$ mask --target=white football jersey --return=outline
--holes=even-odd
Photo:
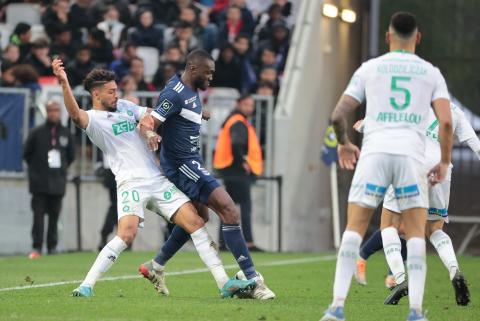
[[[431,102],[440,98],[449,99],[449,93],[444,79],[438,68],[414,54],[401,51],[395,51],[367,61],[355,72],[344,94],[348,95],[360,102],[366,101],[366,112],[362,155],[374,153],[382,153],[406,155],[423,162],[425,153],[425,129],[428,125],[429,113]]]
[[[127,100],[121,99],[117,101],[117,108],[116,112],[93,110],[87,111],[89,121],[85,131],[92,142],[102,150],[105,155],[107,162],[115,176],[117,182],[117,186],[130,179],[143,179],[150,178],[161,175],[160,170],[156,162],[153,152],[149,151],[145,141],[141,137],[137,128],[137,123],[146,111],[147,107],[141,107]]]
[[[439,123],[432,109],[430,107],[427,130],[426,131],[426,152],[425,150],[427,168],[430,169],[441,161],[441,152],[439,140]],[[454,136],[458,142],[462,143],[472,138],[477,137],[475,131],[465,116],[462,110],[457,106],[451,103],[452,121]],[[446,176],[446,180],[451,180],[451,173],[453,165],[451,164]]]

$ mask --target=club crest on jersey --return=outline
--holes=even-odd
[[[171,102],[167,99],[165,99],[161,102],[160,107],[161,107],[163,111],[167,111],[173,106],[172,102]]]

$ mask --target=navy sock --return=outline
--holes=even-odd
[[[166,265],[167,262],[177,251],[181,249],[184,244],[190,239],[190,234],[185,231],[180,227],[177,224],[173,229],[169,237],[160,250],[157,255],[154,259],[158,264],[162,265]]]
[[[225,243],[230,250],[242,271],[243,271],[248,280],[256,276],[256,271],[244,238],[239,224],[223,224],[222,229]]]
[[[402,237],[400,237],[401,245],[401,255],[404,262],[407,260],[407,249],[406,240]]]
[[[380,250],[383,248],[381,232],[380,228],[373,234],[371,236],[363,245],[360,250],[360,257],[365,260],[367,260],[371,255]]]

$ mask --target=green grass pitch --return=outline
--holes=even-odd
[[[127,252],[122,254],[114,266],[104,277],[116,279],[97,282],[94,298],[74,298],[69,295],[78,284],[69,282],[82,279],[96,257],[96,253],[81,253],[42,257],[37,260],[29,260],[25,257],[0,257],[0,320],[51,321],[61,320],[156,321],[208,321],[261,320],[310,321],[319,320],[331,299],[335,262],[333,254],[307,254],[303,253],[287,254],[262,253],[253,255],[257,268],[264,276],[268,285],[277,293],[277,299],[265,302],[235,299],[220,299],[214,282],[209,272],[203,270],[203,265],[196,253],[182,252],[172,259],[168,266],[168,272],[184,272],[170,275],[166,279],[171,293],[169,297],[159,297],[148,281],[136,276],[138,265],[152,257],[153,253],[137,252]],[[428,259],[428,273],[424,305],[430,321],[480,321],[480,310],[478,302],[480,297],[479,276],[480,258],[464,256],[460,258],[460,264],[470,284],[472,303],[466,307],[456,306],[448,274],[438,257],[431,255]],[[405,298],[396,306],[386,306],[382,303],[388,292],[383,283],[387,265],[382,254],[377,254],[370,259],[367,266],[367,287],[361,287],[353,281],[346,307],[346,320],[351,321],[397,321],[406,320],[408,305]],[[238,271],[229,253],[221,253],[230,276]],[[35,285],[67,282],[53,286],[23,289],[11,289],[31,284]]]

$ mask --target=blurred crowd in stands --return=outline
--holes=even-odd
[[[8,36],[8,44],[3,38],[1,69],[1,87],[25,87],[38,90],[41,84],[53,84],[51,65],[52,58],[59,57],[64,61],[72,87],[81,86],[83,78],[92,68],[101,67],[114,70],[120,87],[126,97],[137,91],[160,91],[171,76],[182,71],[186,54],[193,49],[201,48],[210,52],[216,61],[216,70],[212,86],[233,88],[242,93],[256,93],[266,95],[277,95],[286,61],[292,29],[292,2],[285,0],[132,0],[58,0],[46,1],[5,1],[0,10],[0,20],[2,27],[2,37]],[[14,6],[26,2],[38,13],[41,24],[33,24],[18,17],[8,17],[8,5]],[[13,20],[18,21],[14,26],[7,23]]]

